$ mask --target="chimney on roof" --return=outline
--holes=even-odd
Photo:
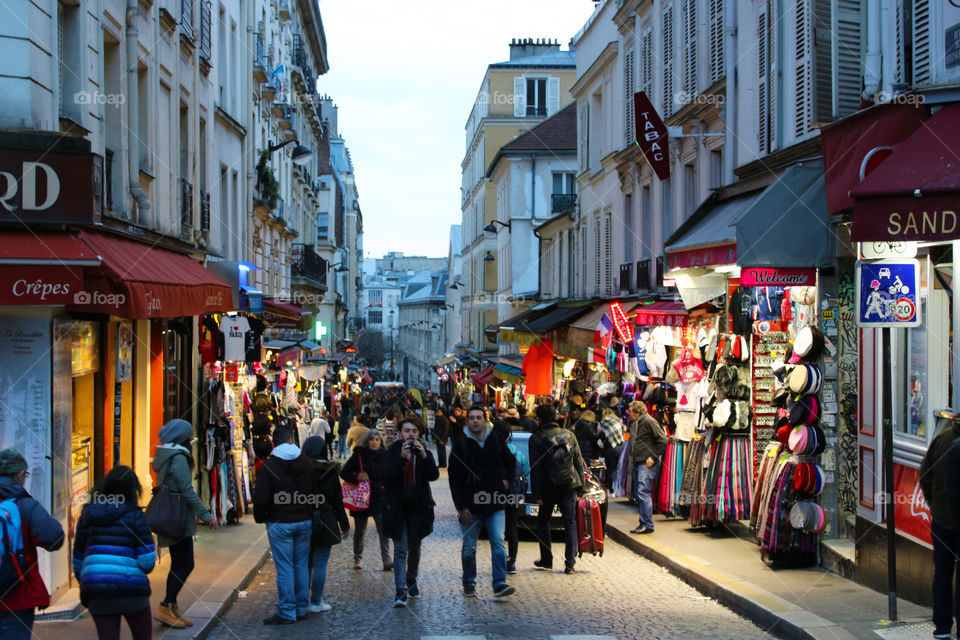
[[[509,60],[512,61],[521,58],[539,55],[559,51],[560,46],[557,40],[551,40],[547,38],[525,38],[519,39],[515,38],[510,41],[510,55]]]

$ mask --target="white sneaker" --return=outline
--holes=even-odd
[[[330,604],[321,601],[321,603],[317,604],[311,604],[308,609],[310,613],[322,613],[331,610],[332,606]]]

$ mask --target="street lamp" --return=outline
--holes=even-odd
[[[492,254],[490,251],[487,251],[483,259],[486,263],[487,262],[495,261],[496,259]]]
[[[292,143],[295,144],[291,158],[294,163],[298,165],[304,165],[312,158],[313,152],[307,147],[299,143],[298,139],[292,139],[276,145],[270,145],[268,149],[269,153],[272,153],[277,150]]]
[[[483,227],[484,232],[493,233],[498,233],[498,228],[494,225],[499,225],[503,228],[506,228],[512,232],[511,226],[511,222],[509,221],[505,223],[495,219],[490,223]]]

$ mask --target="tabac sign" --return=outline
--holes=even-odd
[[[636,142],[652,168],[660,180],[667,180],[670,176],[670,166],[668,146],[669,138],[667,128],[644,92],[636,92],[634,96],[634,103],[636,134]]]

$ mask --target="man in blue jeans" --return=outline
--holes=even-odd
[[[488,532],[491,551],[493,592],[496,597],[504,597],[515,593],[515,588],[506,583],[507,567],[507,556],[504,542],[505,508],[512,497],[508,491],[515,474],[516,463],[503,438],[488,427],[484,408],[473,405],[467,412],[467,423],[461,433],[451,433],[453,444],[448,467],[449,480],[453,499],[462,531],[462,575],[463,592],[466,597],[476,597],[476,550],[480,527],[485,526]]]
[[[629,406],[629,411],[633,424],[629,445],[631,449],[631,456],[635,466],[636,494],[638,505],[639,524],[630,533],[647,534],[654,532],[654,523],[652,517],[652,488],[657,476],[662,458],[666,450],[667,438],[663,427],[652,417],[647,412],[645,404],[640,401],[633,401]]]
[[[288,427],[280,426],[275,429],[273,435],[274,448],[271,455],[259,468],[254,489],[254,517],[256,522],[265,523],[276,572],[278,599],[276,614],[263,620],[264,625],[291,624],[308,616],[310,577],[309,564],[313,509],[320,499],[316,495],[311,462],[292,441],[293,433]]]

